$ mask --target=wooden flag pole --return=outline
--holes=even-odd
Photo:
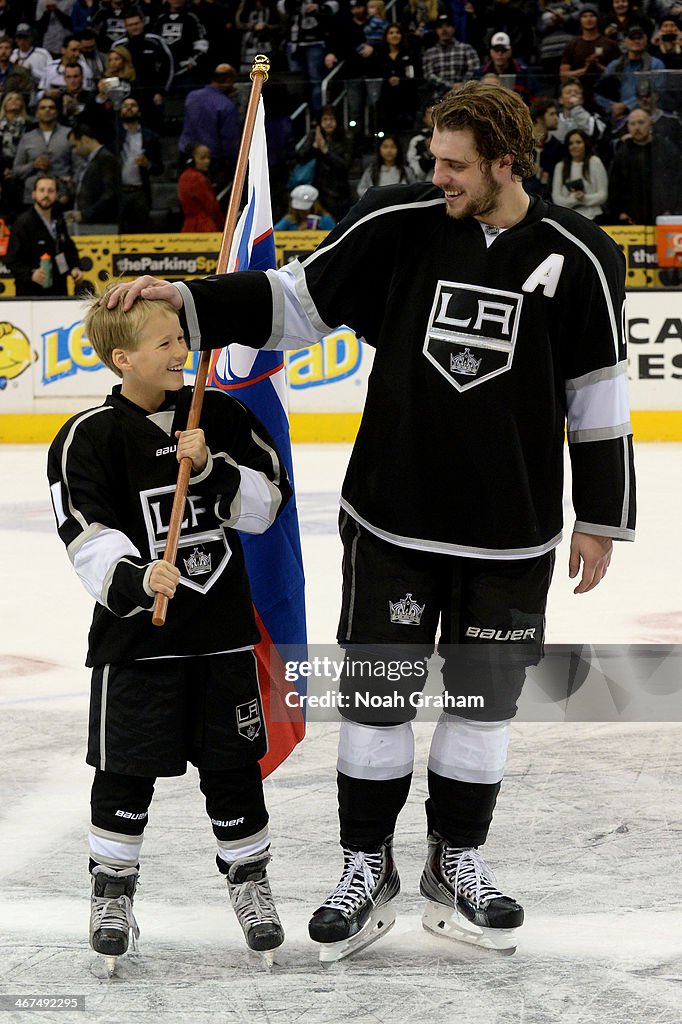
[[[240,145],[216,270],[219,275],[227,272],[227,265],[238,220],[240,204],[247,172],[249,155],[258,106],[263,86],[267,80],[270,66],[267,56],[257,55],[250,73],[252,83]],[[163,556],[164,560],[174,564],[176,559],[192,465],[191,458],[183,458],[180,463],[167,540]],[[211,357],[211,351],[202,351],[196,377],[186,430],[196,429],[199,425],[206,383]],[[152,611],[152,623],[156,626],[164,626],[168,605],[168,597],[157,593]]]

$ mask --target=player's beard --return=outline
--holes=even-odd
[[[481,166],[483,181],[477,193],[472,192],[466,202],[460,208],[453,208],[447,205],[446,209],[447,215],[458,220],[469,217],[482,217],[491,214],[497,207],[502,187],[493,177],[489,163],[483,161]]]

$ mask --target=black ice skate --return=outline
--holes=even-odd
[[[117,958],[128,951],[130,929],[133,933],[133,944],[139,936],[139,929],[133,913],[133,900],[139,873],[137,868],[126,868],[118,869],[102,865],[95,865],[91,871],[92,888],[90,926],[90,943],[93,950],[105,957],[108,972],[111,977],[116,971]]]
[[[309,923],[309,936],[321,944],[319,958],[322,963],[329,963],[347,957],[371,944],[388,932],[395,922],[396,914],[390,903],[400,892],[400,881],[392,856],[392,837],[389,837],[376,852],[359,852],[343,847],[344,869],[339,883],[327,899],[314,913]]]
[[[423,927],[434,934],[511,954],[516,950],[518,930],[524,921],[524,909],[514,900],[500,890],[492,871],[475,848],[452,847],[436,833],[428,836],[428,855],[420,883],[420,892],[430,902],[422,917]]]
[[[266,870],[271,857],[268,851],[238,860],[229,866],[227,882],[231,902],[246,939],[247,946],[260,954],[267,967],[271,967],[274,959],[274,950],[284,942],[284,932],[276,910]]]

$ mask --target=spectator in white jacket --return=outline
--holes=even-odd
[[[606,170],[600,158],[592,153],[591,139],[583,131],[573,130],[566,137],[567,157],[555,166],[553,178],[552,199],[555,204],[572,209],[589,219],[593,220],[602,216],[608,193],[608,178]]]

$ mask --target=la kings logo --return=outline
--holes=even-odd
[[[259,703],[256,699],[236,706],[237,729],[240,734],[250,741],[255,740],[260,733],[262,725]]]
[[[457,391],[462,392],[485,382],[509,369],[512,364],[523,299],[522,294],[439,280],[429,319],[423,350],[425,356]]]
[[[181,573],[180,583],[199,592],[207,592],[226,568],[232,553],[226,538],[225,531],[213,511],[214,500],[188,493],[186,501],[176,564]],[[172,485],[147,490],[140,493],[143,514],[148,534],[150,554],[152,558],[162,558],[166,543],[176,487]]]

